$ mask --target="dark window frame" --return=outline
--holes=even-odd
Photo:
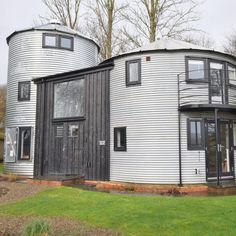
[[[201,118],[188,118],[187,121],[187,146],[188,150],[204,150],[205,148],[205,140],[204,136],[205,138],[204,125],[204,120]],[[196,144],[192,144],[191,141],[191,122],[195,122],[195,126],[196,124],[196,122],[200,122],[201,130],[201,143],[197,145]],[[197,137],[197,132],[196,135],[196,140],[198,140]]]
[[[18,82],[18,101],[30,101],[31,93],[31,81],[20,81],[22,82]],[[29,84],[28,98],[21,98],[21,85],[24,84]]]
[[[236,85],[231,83],[230,84],[229,71],[229,67],[235,68],[236,70],[236,65],[232,64],[233,63],[226,62],[226,66],[225,64],[226,70],[226,83],[230,86],[234,87],[235,89]]]
[[[66,35],[61,34],[47,33],[43,33],[42,47],[44,48],[59,49],[63,50],[74,51],[74,37]],[[56,39],[56,46],[49,46],[45,44],[46,42],[46,37],[48,36],[55,37]],[[61,39],[63,38],[70,39],[71,41],[71,48],[62,47],[61,43]]]
[[[30,161],[31,159],[31,153],[32,149],[31,151],[32,137],[32,127],[26,126],[28,127],[19,127],[18,130],[18,149],[17,147],[18,152],[17,157],[18,161]],[[21,153],[22,139],[21,134],[23,130],[25,130],[28,129],[30,130],[30,145],[29,158],[25,159],[22,159],[21,157]]]
[[[127,150],[127,128],[125,127],[115,127],[114,130],[114,151],[121,151],[126,152]],[[117,146],[117,135],[118,131],[119,131],[122,130],[124,131],[124,146],[120,147]]]
[[[196,57],[186,56],[185,59],[185,64],[186,78],[186,82],[189,83],[200,83],[198,82],[202,83],[202,82],[204,83],[208,82],[208,77],[207,70],[208,72],[207,58],[200,57]],[[204,66],[204,78],[202,79],[190,79],[189,76],[189,61],[202,61]]]
[[[141,59],[131,59],[133,60],[126,61],[126,86],[141,85]],[[133,63],[138,63],[138,80],[136,81],[130,81],[129,70],[130,69],[129,65]]]
[[[55,81],[53,83],[53,98],[52,105],[53,103],[51,116],[52,122],[53,123],[70,122],[78,121],[82,121],[86,120],[86,99],[87,95],[86,84],[87,83],[85,77],[83,76],[79,77],[76,77],[72,78],[69,80],[64,79]],[[55,89],[54,89],[56,84],[61,83],[76,81],[78,80],[83,80],[84,82],[84,114],[83,116],[79,116],[63,117],[55,118],[54,116],[54,112],[55,108],[54,105],[55,93]]]

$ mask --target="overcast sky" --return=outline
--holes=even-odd
[[[46,10],[41,1],[42,0],[1,0],[0,17],[0,51],[1,55],[0,60],[0,83],[6,83],[7,77],[7,73],[8,47],[6,43],[6,37],[16,30],[33,26],[33,23],[37,18],[39,14],[43,15]],[[235,12],[236,6],[236,0],[205,0],[205,2],[199,7],[199,11],[201,15],[201,19],[198,24],[198,28],[202,29],[209,34],[209,36],[213,38],[219,47],[224,41],[226,35],[231,33],[236,27],[236,16]],[[202,3],[202,0],[198,1]]]

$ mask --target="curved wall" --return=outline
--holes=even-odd
[[[63,35],[69,35],[53,31],[32,30],[16,34],[9,40],[9,54],[8,73],[7,96],[6,121],[6,128],[13,128],[23,126],[32,126],[32,134],[34,134],[36,109],[36,85],[31,81],[31,88],[30,101],[18,101],[18,82],[25,81],[30,81],[34,78],[80,69],[97,65],[97,61],[98,49],[95,43],[85,38],[74,36],[74,51],[52,48],[42,48],[42,37],[43,33],[53,33]],[[31,157],[30,161],[21,161],[16,158],[16,162],[12,163],[5,162],[5,172],[21,175],[33,176],[34,139],[34,135],[32,135],[31,144]]]
[[[111,181],[117,181],[141,183],[168,184],[179,184],[179,157],[178,132],[177,74],[185,72],[185,56],[193,56],[210,58],[227,61],[236,65],[236,62],[224,56],[220,56],[214,53],[190,51],[182,52],[169,52],[159,52],[142,53],[134,55],[128,55],[114,59],[114,68],[111,72],[110,87],[110,104],[111,108],[110,113],[111,128],[110,135],[111,139],[110,176]],[[205,151],[187,151],[186,119],[185,114],[183,114],[181,122],[182,126],[182,177],[184,183],[206,183],[205,168]],[[132,86],[126,87],[125,70],[125,62],[132,59],[141,59],[141,85]],[[114,151],[114,127],[126,127],[127,137],[127,152]],[[195,168],[201,169],[200,175],[195,174]],[[146,61],[147,56],[151,56],[151,61]]]

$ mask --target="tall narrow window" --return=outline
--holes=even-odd
[[[189,59],[191,58],[187,59],[187,80],[192,81],[199,81],[206,80],[205,73],[205,61],[200,59]]]
[[[23,82],[19,82],[18,85],[18,101],[26,101],[30,100],[30,81],[25,81]]]
[[[232,66],[228,66],[228,75],[229,83],[233,85],[236,85],[236,68]]]
[[[116,127],[118,128],[114,128],[114,151],[126,151],[127,147],[126,142],[126,127]]]
[[[4,161],[7,162],[15,162],[17,157],[17,128],[6,128],[6,134],[5,132],[6,137],[5,144],[5,154]]]
[[[31,141],[31,127],[20,127],[19,130],[19,143],[18,156],[19,160],[28,160],[30,159]]]
[[[136,59],[136,60],[127,61],[126,64],[126,84],[127,86],[132,85],[141,84],[141,61],[140,59]]]
[[[203,129],[202,120],[194,120],[190,119],[189,121],[188,119],[188,149],[191,150],[202,150],[204,148],[203,145]]]

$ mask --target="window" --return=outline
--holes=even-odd
[[[233,123],[233,146],[236,147],[236,123]]]
[[[188,122],[188,149],[191,150],[201,150],[204,148],[203,143],[203,123],[201,119],[197,119],[193,120],[194,119],[189,119]]]
[[[60,36],[60,43],[59,41],[60,45],[60,48],[71,50],[73,50],[73,38],[71,37]]]
[[[78,137],[79,135],[79,126],[77,125],[69,125],[69,137]]]
[[[229,83],[233,85],[236,85],[236,68],[232,66],[228,66],[228,75]]]
[[[30,99],[30,81],[26,81],[24,82],[19,82],[18,85],[18,101],[29,101]]]
[[[84,117],[85,109],[84,110],[85,104],[85,84],[84,79],[78,79],[80,80],[75,80],[67,82],[58,83],[54,84],[54,118],[67,118]]]
[[[17,153],[17,128],[6,128],[6,132],[5,149],[5,154],[4,161],[7,162],[14,162],[16,161]]]
[[[126,127],[117,127],[119,128],[114,128],[114,151],[126,151],[127,147],[126,146]]]
[[[43,36],[43,47],[46,48],[53,48],[64,49],[73,51],[74,44],[73,37],[62,35],[52,34],[44,33]]]
[[[132,85],[141,84],[141,60],[139,59],[135,60],[127,61],[126,64],[126,84],[127,86]]]
[[[44,47],[57,47],[57,36],[55,35],[45,34],[44,37]]]
[[[206,79],[205,74],[205,61],[200,59],[189,59],[191,58],[187,59],[187,80],[194,81],[204,80]]]
[[[31,127],[20,127],[19,130],[19,141],[18,158],[20,160],[29,160],[30,158],[31,140]]]

